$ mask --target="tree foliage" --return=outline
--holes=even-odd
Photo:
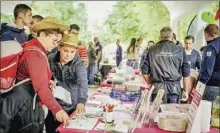
[[[109,28],[112,34],[116,35],[120,35],[123,41],[129,41],[133,37],[141,37],[153,39],[154,41],[158,41],[159,37],[159,32],[162,27],[166,26],[170,26],[170,16],[168,11],[166,7],[159,1],[133,1],[135,2],[129,1],[119,1],[115,6],[112,13],[110,14],[109,14],[108,18],[105,23]]]
[[[213,1],[211,7],[212,12],[215,14],[218,9],[220,9],[220,1]]]
[[[73,24],[77,24],[79,25],[81,30],[80,35],[80,39],[84,40],[89,39],[87,38],[91,36],[90,35],[87,31],[87,27],[88,15],[86,11],[86,7],[84,3],[77,3],[73,1],[33,1],[30,6],[32,9],[33,16],[34,15],[42,15],[43,17],[50,16],[54,16],[58,18],[62,23],[68,25]],[[75,5],[77,6],[74,6]]]
[[[177,40],[182,42],[183,44],[184,40],[184,39],[187,35],[187,31],[191,21],[192,21],[196,14],[197,13],[192,13],[187,15],[180,21],[178,21],[178,31],[176,32],[179,32],[175,34],[177,34]]]
[[[1,23],[11,23],[12,22],[14,18],[13,15],[9,15],[2,13],[1,14]]]

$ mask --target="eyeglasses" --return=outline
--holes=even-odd
[[[60,43],[61,42],[57,40],[58,36],[57,35],[51,36],[49,33],[48,37],[49,36],[53,42],[54,45],[56,45]]]

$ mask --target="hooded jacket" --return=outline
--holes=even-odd
[[[15,24],[12,24],[2,23],[0,33],[0,41],[16,40],[21,44],[28,41],[27,35],[25,33],[25,29],[18,29]]]

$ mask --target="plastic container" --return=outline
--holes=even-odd
[[[213,102],[212,113],[212,122],[211,123],[212,127],[220,129],[220,96],[217,96],[215,101]]]
[[[133,102],[138,98],[141,96],[141,91],[140,90],[136,92],[131,92],[127,91],[119,90],[112,89],[110,95],[111,98],[122,101],[126,101]]]

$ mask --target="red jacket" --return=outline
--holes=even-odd
[[[53,114],[56,114],[59,110],[63,109],[62,108],[58,103],[54,97],[50,89],[49,88],[49,82],[51,78],[52,74],[48,64],[47,57],[46,59],[47,52],[40,42],[35,38],[28,42],[23,45],[23,48],[24,50],[28,48],[41,50],[39,51],[43,52],[43,54],[37,51],[29,50],[24,52],[21,56],[19,60],[18,68],[17,72],[16,79],[20,81],[26,79],[26,78],[30,78],[36,93],[37,93],[42,103],[47,106],[50,111],[52,111]],[[45,56],[43,55],[44,53],[45,55]]]

